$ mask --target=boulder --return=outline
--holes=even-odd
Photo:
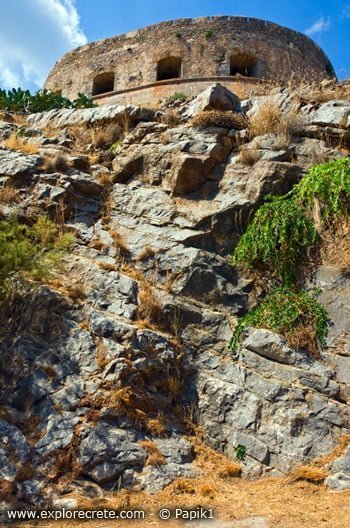
[[[142,121],[154,121],[155,113],[153,110],[143,108],[130,105],[129,106],[119,105],[115,104],[83,109],[61,109],[32,114],[28,116],[27,121],[31,127],[41,129],[48,127],[60,129],[71,126],[80,125],[86,125],[113,122],[117,122],[127,115],[135,123]]]
[[[339,128],[350,129],[350,102],[345,100],[334,100],[323,103],[320,105],[309,105],[302,107],[301,112],[305,123],[309,125],[317,125],[334,127]]]
[[[191,118],[203,111],[214,110],[229,111],[240,112],[240,99],[235,94],[219,83],[216,83],[209,87],[198,95],[185,109],[182,115],[187,118]]]

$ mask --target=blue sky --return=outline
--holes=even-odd
[[[281,0],[176,0],[172,2],[161,0],[12,0],[1,2],[0,17],[0,87],[9,88],[16,86],[27,87],[34,90],[41,86],[51,68],[63,53],[81,44],[128,31],[165,20],[186,17],[217,15],[239,15],[266,19],[302,32],[307,34],[321,46],[330,58],[340,78],[350,77],[350,0],[293,0],[288,2]]]

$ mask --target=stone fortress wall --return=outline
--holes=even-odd
[[[276,24],[253,18],[218,16],[164,22],[131,32],[85,45],[66,54],[58,61],[48,77],[45,87],[73,99],[80,92],[93,95],[97,103],[118,102],[122,103],[139,102],[149,102],[163,98],[177,91],[190,95],[196,95],[214,81],[219,81],[231,89],[243,83],[248,90],[260,79],[286,81],[293,75],[310,80],[328,78],[334,74],[332,65],[322,50],[307,36]]]

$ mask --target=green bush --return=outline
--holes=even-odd
[[[230,344],[230,349],[236,350],[242,333],[247,326],[259,328],[265,328],[278,333],[285,334],[292,330],[296,330],[298,326],[302,328],[311,327],[314,331],[318,342],[323,345],[328,332],[327,314],[326,310],[317,300],[315,296],[305,290],[297,291],[282,285],[274,290],[255,308],[240,319],[238,324],[235,329]]]
[[[315,296],[303,290],[299,291],[295,290],[296,275],[299,265],[303,263],[308,252],[321,238],[316,232],[340,215],[348,215],[350,211],[350,158],[344,158],[311,168],[303,179],[284,197],[271,197],[257,211],[252,222],[240,240],[233,253],[232,264],[267,272],[280,282],[280,287],[271,292],[262,303],[240,319],[231,339],[230,346],[235,351],[245,326],[262,327],[288,336],[297,335],[298,328],[310,341],[309,349],[315,351],[317,343],[324,344],[327,333],[327,317],[325,309],[317,302]]]
[[[307,252],[319,239],[315,226],[314,213],[315,205],[319,206],[323,222],[331,221],[338,214],[348,214],[350,206],[350,158],[345,158],[311,168],[304,178],[286,195],[282,197],[271,197],[257,211],[252,222],[248,227],[234,251],[232,261],[232,265],[241,265],[248,268],[266,269],[282,282],[289,284],[293,283],[297,267],[305,259]]]
[[[293,282],[294,272],[297,264],[303,261],[308,247],[316,241],[317,234],[311,220],[305,213],[302,207],[290,199],[275,197],[260,207],[235,249],[232,261],[233,265],[243,265],[249,268],[260,268],[262,264],[281,280],[288,283]]]
[[[62,258],[69,249],[73,241],[73,236],[70,234],[60,234],[57,226],[46,217],[42,216],[31,226],[21,224],[15,216],[13,216],[5,220],[0,221],[0,295],[2,296],[13,279],[24,279],[40,280],[48,276],[52,268],[58,265]]]
[[[188,98],[187,97],[183,92],[176,92],[174,93],[168,97],[169,101],[184,101]]]
[[[324,221],[331,219],[334,215],[341,214],[349,214],[350,206],[350,158],[343,158],[325,164],[316,166],[310,169],[305,177],[292,190],[289,194],[290,198],[308,209],[311,213],[316,203],[319,205],[322,217]]]
[[[24,112],[33,113],[62,108],[86,108],[94,106],[91,97],[84,94],[79,93],[78,98],[72,101],[60,95],[44,89],[37,91],[33,96],[29,91],[19,88],[6,91],[1,89],[0,90],[0,110],[18,112]]]

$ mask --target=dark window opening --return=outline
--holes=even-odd
[[[257,65],[258,61],[255,57],[245,54],[239,54],[231,56],[230,61],[230,75],[233,76],[237,74],[248,77],[257,77]]]
[[[159,61],[157,65],[157,81],[165,80],[168,79],[172,79],[181,77],[181,58],[173,57],[168,57]]]
[[[105,93],[110,92],[114,90],[114,74],[113,72],[109,72],[107,73],[103,73],[95,77],[93,81],[93,86],[92,95],[96,95]]]

